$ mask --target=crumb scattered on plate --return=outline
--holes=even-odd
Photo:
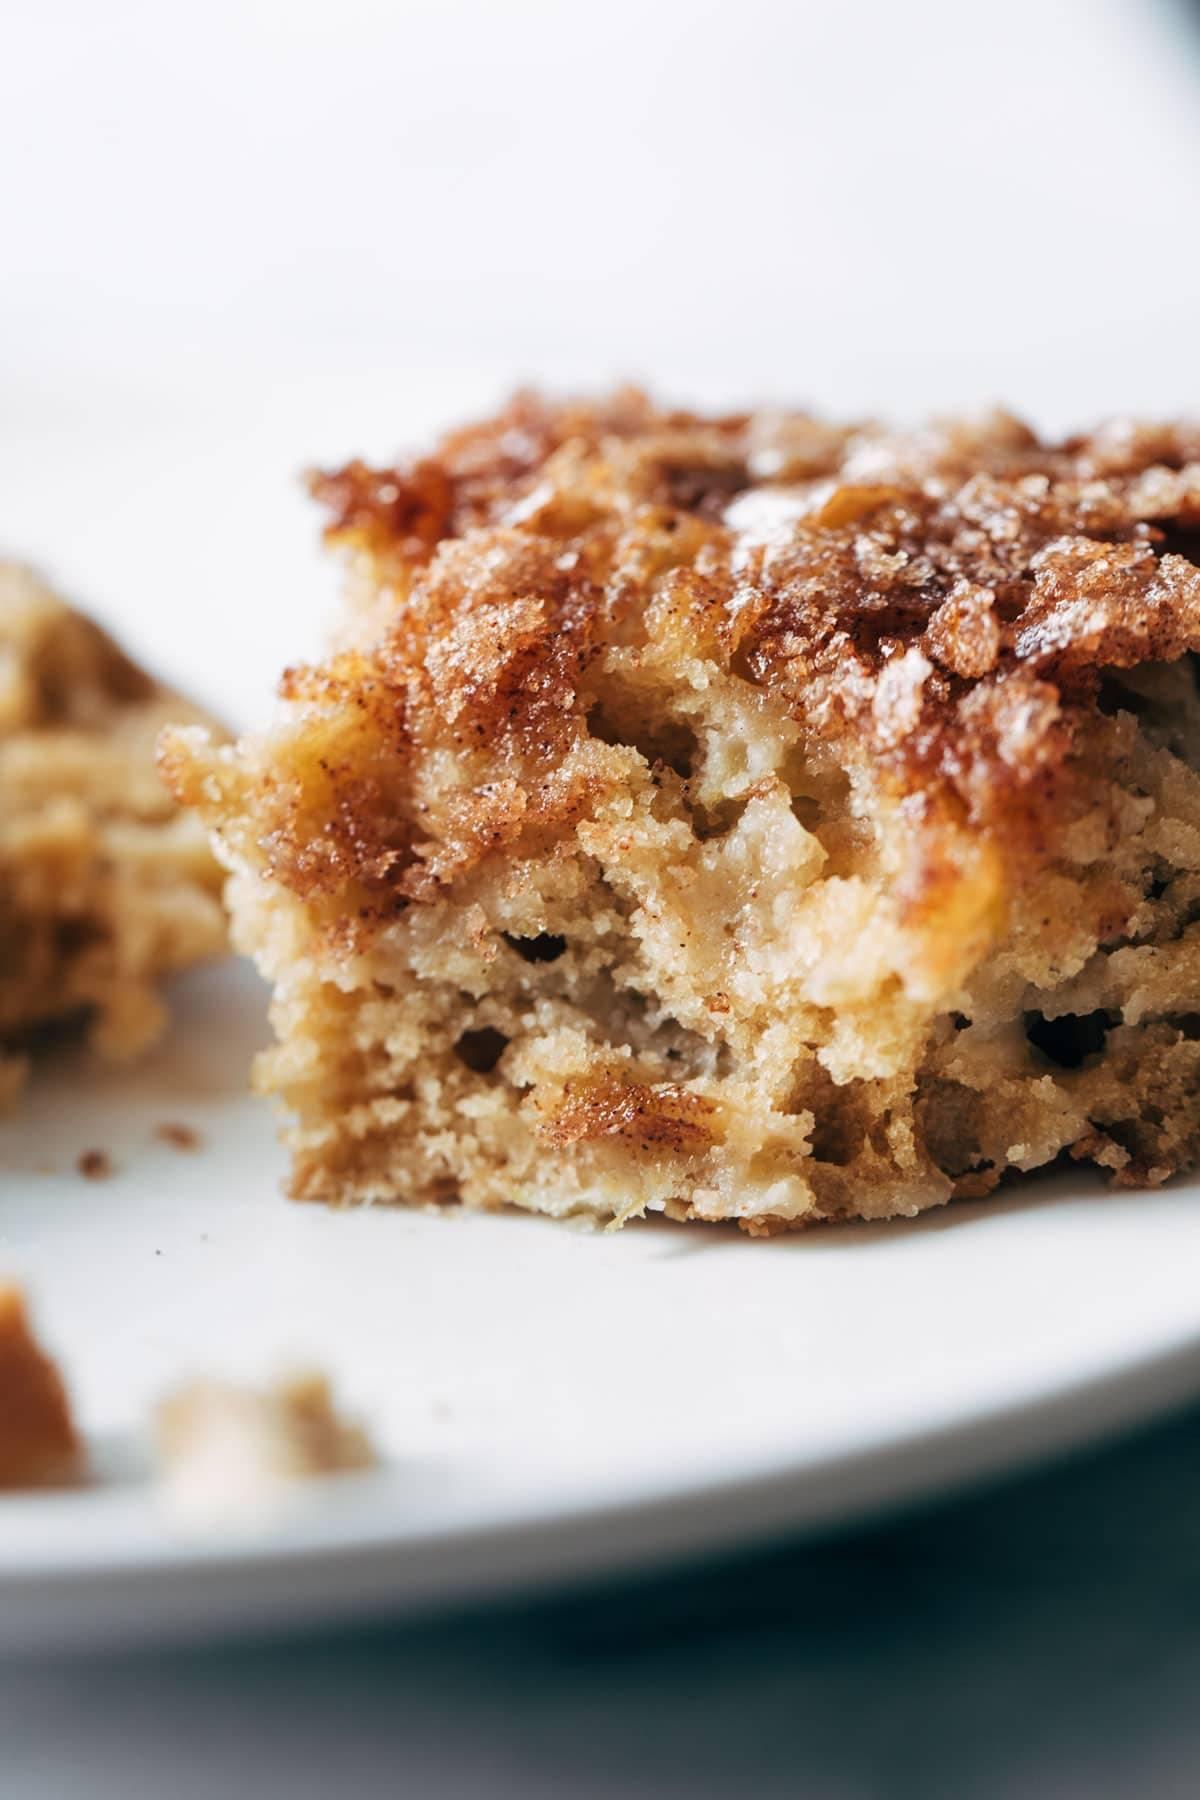
[[[201,1134],[193,1127],[181,1122],[163,1122],[156,1126],[155,1135],[160,1141],[180,1151],[192,1151],[198,1149],[202,1142]]]
[[[198,1521],[240,1517],[274,1509],[299,1482],[372,1466],[378,1460],[364,1427],[339,1415],[327,1378],[317,1371],[293,1373],[260,1390],[209,1378],[194,1378],[169,1394],[156,1409],[154,1431],[165,1496],[173,1512]]]
[[[76,1166],[79,1174],[90,1180],[97,1181],[109,1179],[114,1174],[114,1165],[108,1153],[102,1149],[92,1148],[84,1151],[78,1157]]]
[[[0,1282],[0,1489],[17,1489],[72,1485],[82,1472],[82,1454],[65,1386],[55,1362],[42,1349],[33,1333],[23,1292],[15,1285]]]

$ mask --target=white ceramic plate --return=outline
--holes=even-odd
[[[721,1230],[653,1225],[594,1235],[533,1220],[378,1211],[341,1214],[284,1203],[271,1113],[244,1093],[248,1057],[264,1035],[263,994],[252,974],[232,965],[180,984],[175,1031],[163,1054],[137,1072],[101,1072],[75,1054],[41,1070],[25,1106],[0,1128],[0,1270],[29,1282],[44,1335],[63,1359],[102,1479],[81,1494],[0,1500],[0,1644],[77,1643],[422,1605],[739,1542],[771,1529],[826,1526],[1086,1438],[1200,1392],[1200,1207],[1194,1187],[1147,1195],[1107,1193],[1088,1175],[898,1226],[850,1228],[761,1243]],[[96,405],[14,422],[0,434],[0,541],[21,542],[202,693],[245,713],[271,670],[312,637],[332,584],[318,575],[310,531],[285,479],[289,466],[340,441],[304,442],[287,410],[229,440],[227,414],[196,407],[182,422],[125,400],[122,433],[105,435]],[[347,1403],[368,1421],[387,1458],[381,1472],[321,1485],[269,1530],[204,1540],[182,1536],[162,1513],[147,1475],[143,1428],[155,1396],[198,1370],[257,1380],[297,1360],[327,1365]],[[198,1128],[204,1148],[186,1155],[156,1138],[155,1126],[176,1120]],[[109,1151],[117,1171],[107,1183],[83,1181],[75,1158],[89,1147]]]
[[[1200,1209],[1195,1191],[1112,1197],[1087,1180],[1031,1188],[1024,1199],[959,1206],[911,1225],[849,1228],[760,1243],[723,1230],[656,1225],[599,1235],[527,1219],[384,1211],[337,1213],[280,1199],[281,1162],[268,1109],[243,1095],[246,1058],[262,1034],[262,989],[234,966],[180,984],[176,1029],[163,1057],[137,1073],[100,1072],[72,1053],[41,1073],[22,1113],[5,1127],[0,1186],[0,1266],[29,1282],[45,1334],[62,1358],[96,1454],[100,1484],[79,1494],[0,1499],[0,1644],[77,1642],[421,1605],[746,1539],[769,1528],[828,1526],[1144,1415],[1200,1387]],[[321,1485],[278,1523],[232,1537],[185,1537],[162,1511],[147,1473],[143,1426],[156,1395],[198,1369],[252,1379],[307,1358],[329,1366],[347,1403],[369,1421],[387,1458],[382,1472]],[[109,1151],[117,1171],[107,1182],[84,1181],[74,1163],[90,1147]],[[203,1147],[181,1153],[154,1135],[166,1121],[194,1125]]]

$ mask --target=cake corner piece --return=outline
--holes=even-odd
[[[1094,1163],[1121,1183],[1157,1184],[1200,1153],[1200,712],[1192,657],[1200,647],[1200,429],[1120,423],[1049,444],[1006,415],[901,434],[781,412],[702,418],[624,392],[603,403],[554,405],[525,394],[494,420],[451,434],[426,458],[382,470],[354,463],[315,482],[352,580],[341,647],[319,666],[290,670],[273,730],[224,753],[177,736],[166,755],[177,790],[205,814],[229,867],[236,936],[273,984],[276,1043],[259,1064],[259,1083],[287,1105],[295,1194],[337,1202],[455,1202],[620,1220],[652,1211],[768,1233],[828,1219],[909,1215],[1066,1158]]]

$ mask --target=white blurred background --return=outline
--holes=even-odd
[[[562,0],[215,0],[187,7],[143,0],[9,0],[0,20],[0,550],[33,556],[138,639],[172,673],[185,675],[216,632],[237,631],[244,646],[228,679],[234,712],[257,708],[280,657],[311,639],[333,586],[313,555],[313,522],[291,478],[303,463],[419,442],[433,425],[480,410],[519,380],[587,388],[632,375],[672,398],[736,401],[765,397],[902,415],[1005,401],[1051,427],[1116,409],[1181,411],[1196,406],[1200,314],[1200,15],[1183,0],[860,0],[855,6],[797,0],[614,0],[587,7]]]

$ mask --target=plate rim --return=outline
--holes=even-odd
[[[97,1539],[80,1538],[81,1557],[12,1561],[3,1554],[4,1514],[11,1507],[54,1506],[86,1523],[97,1497],[79,1493],[9,1500],[0,1505],[0,1652],[193,1641],[376,1619],[409,1618],[643,1571],[682,1565],[702,1555],[751,1551],[768,1539],[837,1536],[885,1515],[955,1496],[973,1485],[1071,1455],[1131,1428],[1148,1427],[1200,1395],[1199,1328],[1167,1346],[1040,1393],[808,1461],[774,1457],[758,1468],[667,1480],[657,1488],[545,1506],[521,1505],[491,1519],[405,1530],[381,1523],[381,1505],[392,1493],[403,1499],[403,1470],[395,1465],[370,1474],[337,1478],[318,1505],[270,1534],[153,1539],[135,1555],[112,1556]],[[102,1496],[120,1510],[134,1489]]]

